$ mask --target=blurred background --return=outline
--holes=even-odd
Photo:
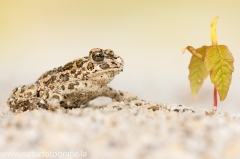
[[[118,90],[131,92],[146,100],[157,102],[170,104],[175,103],[195,107],[202,107],[207,109],[211,109],[213,101],[213,86],[208,78],[204,83],[198,94],[198,100],[195,100],[191,94],[188,78],[188,65],[190,60],[191,54],[187,52],[182,55],[182,49],[188,45],[194,46],[196,48],[206,45],[211,45],[209,31],[211,22],[214,17],[219,16],[217,28],[218,39],[218,43],[227,45],[235,58],[233,78],[227,98],[223,102],[219,102],[219,111],[227,111],[231,113],[240,114],[240,100],[239,96],[240,92],[238,81],[240,81],[240,74],[239,70],[240,66],[240,35],[240,1],[210,0],[196,1],[198,0],[157,0],[130,1],[126,0],[117,1],[109,0],[50,0],[0,0],[0,109],[8,109],[6,102],[13,88],[19,85],[34,83],[42,73],[53,68],[64,64],[74,59],[88,55],[89,49],[97,47],[113,50],[124,59],[125,63],[124,71],[115,78],[109,85]]]

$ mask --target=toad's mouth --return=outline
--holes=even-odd
[[[123,68],[116,67],[114,68],[110,68],[103,70],[99,70],[94,73],[95,74],[99,74],[102,73],[100,74],[110,72],[117,73],[117,74],[123,71]]]
[[[99,70],[91,74],[90,76],[93,77],[101,76],[109,74],[107,75],[110,76],[114,76],[118,74],[123,71],[123,68],[108,68],[110,69],[103,70]]]

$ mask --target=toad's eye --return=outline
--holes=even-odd
[[[93,60],[99,62],[104,60],[104,54],[99,52],[94,52],[92,55]]]

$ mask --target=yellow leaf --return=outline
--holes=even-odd
[[[212,82],[217,90],[220,97],[220,100],[223,101],[226,97],[231,83],[232,75],[233,70],[234,72],[234,67],[233,65],[234,59],[232,55],[227,46],[223,45],[220,45],[216,46],[209,46],[206,50],[206,55],[205,60],[208,71],[210,71],[210,77]]]
[[[189,67],[189,75],[188,77],[190,81],[190,85],[192,94],[197,100],[197,94],[203,83],[205,78],[207,77],[209,72],[208,71],[206,67],[206,65],[204,61],[193,55],[192,55],[190,63],[188,69]],[[201,55],[203,57],[205,56],[206,52],[206,50],[207,46],[202,46],[202,47],[195,50],[194,51]]]
[[[218,45],[217,44],[217,40],[216,27],[218,19],[218,17],[215,17],[212,21],[210,29],[210,35],[213,47],[214,46]]]

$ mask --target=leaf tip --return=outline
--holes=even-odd
[[[182,53],[184,54],[187,48],[188,47],[186,47],[182,49]]]
[[[192,93],[193,97],[197,100],[198,100],[196,92]]]
[[[227,96],[223,97],[220,96],[220,101],[224,101],[226,97]]]

